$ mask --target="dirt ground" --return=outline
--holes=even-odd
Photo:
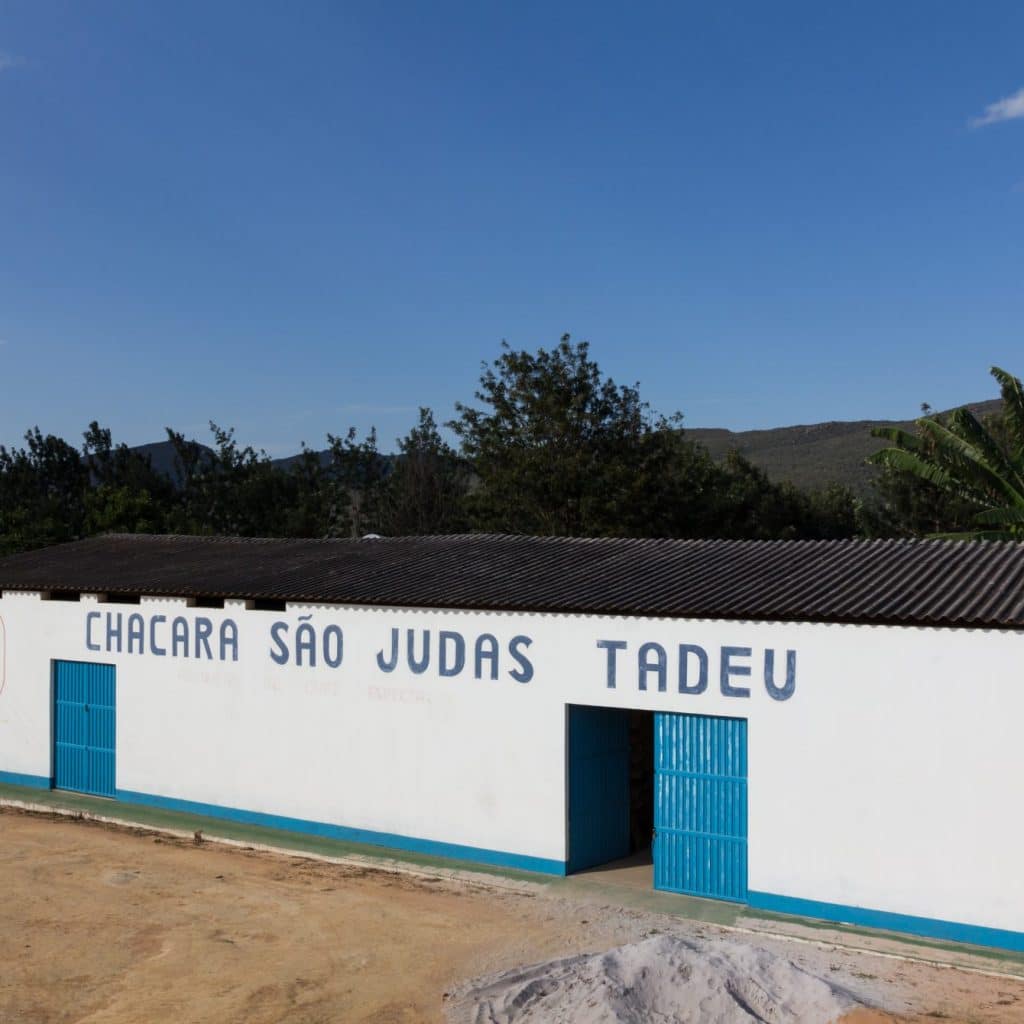
[[[643,912],[581,904],[559,895],[505,891],[176,840],[84,822],[0,810],[0,1020],[3,1024],[185,1022],[397,1024],[444,1021],[444,994],[461,980],[579,951],[603,949],[659,932],[715,935],[711,927]],[[753,940],[820,974],[827,974],[881,1006],[907,1014],[897,1018],[870,1011],[847,1018],[848,1024],[903,1020],[1019,1024],[1024,1018],[1024,982],[773,940]]]

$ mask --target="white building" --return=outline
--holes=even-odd
[[[785,912],[1024,951],[1024,818],[1019,807],[1024,768],[1024,545],[924,541],[780,542],[581,540],[478,536],[350,541],[290,541],[114,536],[0,559],[0,783],[65,789],[385,846],[558,874],[616,860],[652,841],[655,887]]]

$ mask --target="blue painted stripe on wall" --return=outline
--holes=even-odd
[[[938,939],[1024,952],[1024,933],[866,908],[848,906],[762,892],[751,891],[748,895],[749,906],[756,909],[911,934]]]
[[[10,785],[41,789],[51,789],[51,777],[0,771],[0,783]]]
[[[561,861],[374,831],[281,816],[119,789],[116,795],[119,800],[275,829],[435,856],[471,861],[497,866],[555,875],[566,875],[566,864]]]

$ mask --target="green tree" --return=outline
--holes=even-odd
[[[800,536],[805,539],[843,539],[855,537],[864,531],[864,504],[849,487],[838,483],[832,483],[823,487],[808,491],[799,492],[807,503],[807,516]]]
[[[321,453],[310,448],[303,442],[299,455],[290,462],[288,488],[291,500],[284,512],[284,534],[291,537],[326,537],[330,534],[329,526],[331,519],[331,492],[328,484],[324,458]]]
[[[77,450],[62,439],[53,435],[43,435],[37,426],[25,434],[25,447],[9,449],[0,445],[0,553],[8,553],[76,539],[84,534],[85,497],[89,484],[88,471]]]
[[[872,435],[891,441],[891,446],[876,453],[868,460],[883,467],[889,477],[886,485],[902,499],[904,520],[914,532],[968,539],[1024,539],[1024,394],[1020,380],[996,366],[989,371],[1001,387],[1002,411],[987,422],[981,422],[965,407],[943,416],[924,415],[916,421],[915,434],[895,428],[874,428]]]
[[[110,430],[93,421],[84,435],[82,460],[87,472],[89,485],[84,494],[84,535],[110,532],[157,532],[162,528],[165,514],[173,496],[173,487],[169,479],[153,470],[150,459],[130,449],[123,443],[113,444]]]
[[[771,481],[765,472],[736,451],[730,451],[718,468],[718,476],[708,498],[710,518],[708,536],[736,539],[837,539],[855,536],[859,528],[860,505],[848,488],[835,484],[813,491],[805,491],[788,482],[778,483]]]
[[[327,434],[329,460],[325,477],[325,485],[327,500],[327,537],[361,537],[368,533],[377,533],[383,530],[383,523],[387,481],[391,471],[391,461],[378,451],[376,431],[373,427],[362,441],[357,440],[357,431],[353,426],[342,436]]]
[[[467,465],[441,436],[431,408],[420,407],[418,422],[405,437],[397,440],[399,451],[387,482],[381,531],[391,536],[455,533],[467,529],[466,500],[470,487],[472,475]]]
[[[620,386],[602,374],[586,342],[573,343],[567,334],[553,350],[513,351],[506,343],[494,364],[484,363],[476,396],[480,408],[456,403],[457,418],[449,424],[461,443],[461,454],[472,466],[478,482],[470,498],[470,510],[477,528],[528,534],[583,536],[645,533],[669,536],[678,530],[681,505],[691,505],[681,487],[679,467],[686,461],[703,462],[695,447],[682,441],[679,416],[665,417],[655,414],[640,397],[638,385]]]
[[[287,511],[293,501],[294,489],[292,478],[275,467],[265,452],[237,443],[233,429],[224,429],[210,422],[215,447],[208,449],[168,428],[168,437],[175,449],[179,488],[176,501],[167,516],[169,528],[176,532],[244,536],[280,536],[286,532]]]

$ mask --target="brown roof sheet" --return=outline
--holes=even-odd
[[[768,541],[597,539],[474,535],[349,540],[265,539],[136,535],[111,535],[0,558],[0,589],[247,598],[371,605],[766,620],[862,622],[919,625],[1018,628],[1024,626],[1024,544],[918,540]]]

